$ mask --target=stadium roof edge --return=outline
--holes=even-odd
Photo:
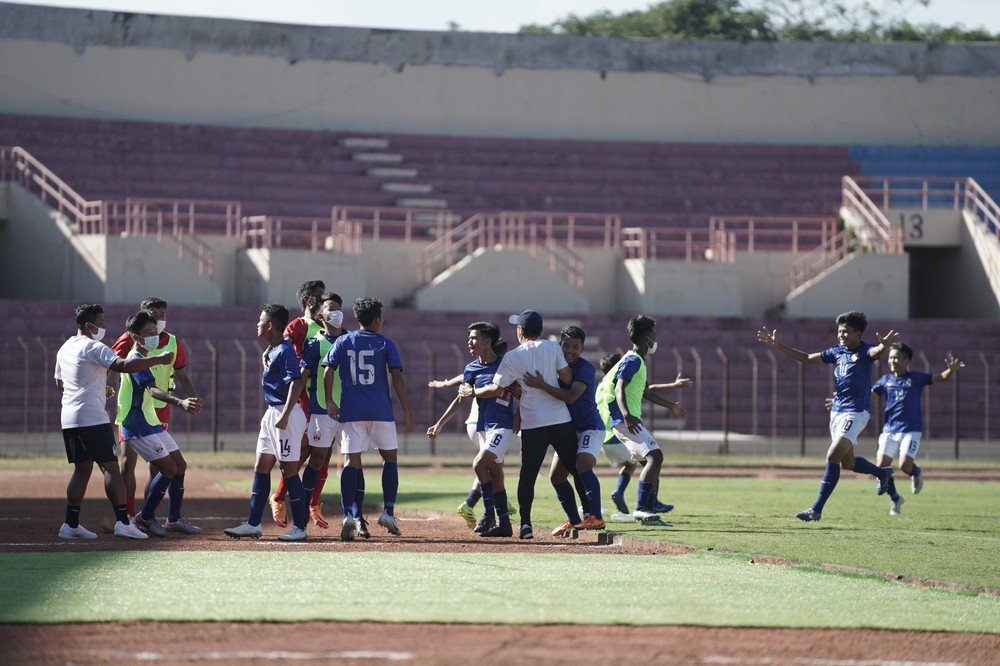
[[[694,75],[708,80],[722,76],[801,76],[810,78],[848,76],[913,76],[920,80],[933,76],[1000,77],[1000,43],[931,44],[927,43],[862,44],[672,41],[460,32],[434,32],[276,24],[238,20],[156,15],[0,3],[0,39],[65,43],[81,53],[90,47],[176,49],[191,59],[199,52],[280,57],[292,62],[316,60],[380,63],[401,69],[407,66],[438,65],[490,68],[499,75],[510,69],[590,70],[604,72],[661,72]]]

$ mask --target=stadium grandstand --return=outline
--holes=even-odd
[[[348,303],[359,296],[378,296],[388,307],[386,333],[400,345],[418,432],[402,439],[404,452],[430,450],[421,432],[445,408],[449,397],[426,388],[427,379],[454,376],[466,363],[465,326],[480,318],[499,322],[529,306],[544,314],[548,335],[571,323],[586,329],[588,359],[624,348],[627,317],[641,311],[659,319],[660,350],[651,362],[652,377],[667,382],[679,373],[696,381],[679,395],[689,414],[680,422],[650,411],[648,421],[694,450],[772,452],[775,441],[801,442],[827,434],[820,413],[832,387],[828,373],[776,359],[753,335],[761,325],[779,329],[787,344],[815,351],[832,345],[838,312],[865,310],[875,332],[899,330],[916,352],[914,369],[939,372],[949,351],[967,362],[959,380],[924,397],[930,456],[994,457],[1000,419],[989,412],[1000,361],[1000,116],[1000,46],[981,44],[954,46],[679,43],[602,39],[581,38],[323,28],[0,4],[0,60],[20,63],[0,87],[0,442],[60,449],[57,393],[51,379],[54,352],[71,331],[75,303],[103,302],[112,336],[144,296],[157,295],[170,302],[170,326],[188,348],[189,373],[207,398],[206,416],[178,415],[174,433],[216,447],[251,447],[261,409],[254,324],[263,301],[294,305],[295,289],[305,279],[322,279]],[[927,102],[959,98],[960,106]]]

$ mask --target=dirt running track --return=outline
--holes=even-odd
[[[264,623],[106,623],[81,625],[0,625],[0,664],[192,664],[356,663],[363,664],[651,663],[668,664],[851,666],[958,664],[983,665],[1000,663],[1000,635],[841,630],[789,630],[677,627],[510,626],[337,623],[268,624]],[[372,541],[344,544],[332,533],[312,528],[310,548],[329,552],[350,549],[468,552],[489,550],[583,552],[603,557],[621,553],[664,557],[689,549],[634,541],[616,545],[542,537],[530,544],[507,538],[488,543],[470,533],[458,517],[400,512],[404,537],[392,538],[376,527]],[[33,551],[65,551],[68,545],[55,537],[63,514],[66,474],[0,472],[0,553],[24,552],[30,548],[12,543],[30,543]],[[221,536],[221,529],[246,514],[246,493],[217,485],[219,477],[245,479],[246,472],[193,472],[187,475],[185,499],[189,517],[206,529],[202,535],[133,542],[103,534],[95,541],[70,545],[76,550],[180,550],[259,549],[253,541],[236,542]],[[92,478],[81,521],[99,533],[111,525],[110,511],[97,474]],[[281,531],[266,518],[264,539],[274,539]]]

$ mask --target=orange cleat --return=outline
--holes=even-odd
[[[325,519],[321,511],[322,503],[310,506],[310,517],[317,527],[324,529],[329,529],[329,524]]]
[[[573,526],[575,529],[582,530],[605,530],[605,521],[592,515],[589,515],[581,522]]]
[[[281,527],[287,527],[286,508],[284,501],[277,501],[273,494],[269,499],[269,503],[271,507],[273,520],[275,524]]]
[[[551,532],[551,535],[559,537],[566,536],[570,531],[570,530],[574,529],[574,525],[567,520],[558,527]]]

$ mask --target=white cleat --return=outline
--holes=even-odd
[[[387,512],[383,511],[378,520],[378,524],[384,527],[392,534],[396,536],[401,536],[401,532],[397,520],[394,516],[390,516]]]
[[[305,529],[295,526],[279,536],[278,539],[284,541],[307,541],[307,533]]]
[[[354,541],[358,533],[356,519],[351,515],[344,516],[341,534],[342,541]]]
[[[911,490],[914,495],[920,493],[923,487],[922,473],[911,477]]]
[[[69,527],[68,523],[63,523],[58,534],[59,538],[69,540],[89,540],[96,539],[97,535],[80,525],[74,528]]]
[[[185,534],[194,535],[201,533],[201,528],[190,523],[185,518],[181,517],[176,521],[172,522],[168,521],[163,525],[167,531]]]
[[[231,538],[239,539],[246,538],[259,539],[262,534],[261,526],[251,526],[247,521],[236,527],[224,529],[224,533]]]
[[[891,502],[889,514],[892,516],[900,515],[901,511],[901,507],[904,502],[904,498],[899,495],[898,499]]]
[[[123,523],[119,521],[116,521],[114,529],[114,536],[133,539],[147,539],[148,535],[143,532],[133,523]]]
[[[659,521],[660,518],[659,514],[654,513],[638,509],[633,511],[632,515],[635,520],[642,523]]]

